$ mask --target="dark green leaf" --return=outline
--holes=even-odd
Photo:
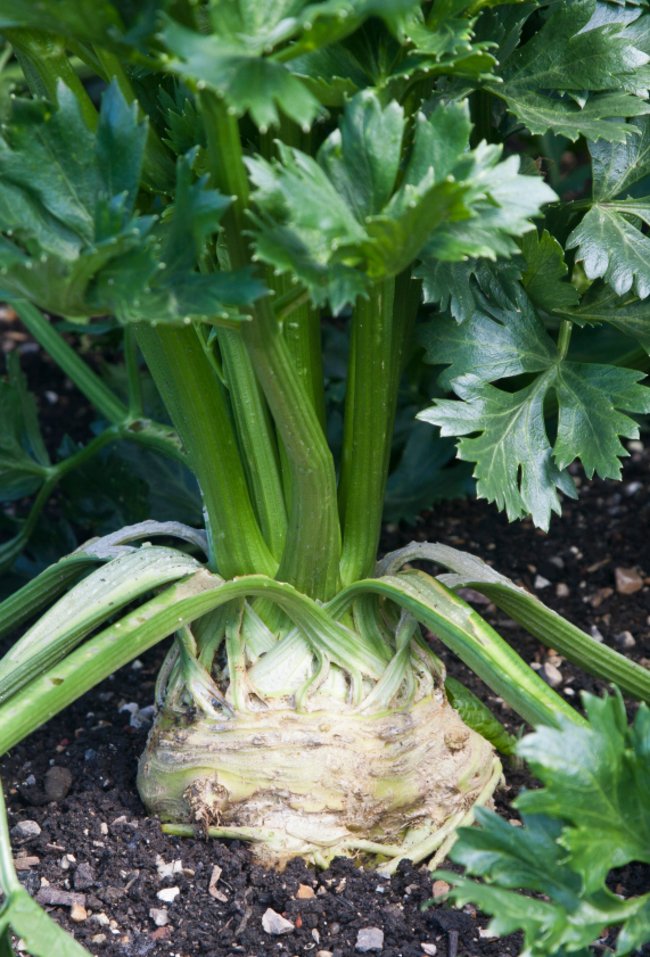
[[[566,310],[579,303],[579,293],[565,278],[568,273],[561,245],[545,230],[540,238],[535,231],[530,231],[522,238],[521,245],[522,253],[528,266],[522,276],[522,282],[529,298],[536,307],[552,314],[556,310]]]
[[[625,198],[619,194],[632,187],[650,171],[650,121],[644,119],[638,122],[640,132],[633,132],[625,144],[613,144],[600,141],[589,144],[593,170],[593,206],[567,240],[567,248],[578,248],[577,258],[584,261],[585,272],[590,280],[603,277],[619,296],[632,289],[642,300],[650,294],[650,269],[647,264],[650,253],[650,240],[641,232],[640,225],[633,217],[637,217],[647,223],[650,219],[650,196],[633,199]]]
[[[585,888],[589,893],[601,885],[609,870],[635,860],[650,863],[650,808],[647,797],[650,781],[650,711],[643,703],[638,710],[632,729],[628,729],[621,695],[600,699],[586,694],[584,701],[590,727],[569,727],[564,718],[560,719],[560,730],[541,727],[533,734],[523,739],[517,750],[529,763],[533,772],[545,785],[544,789],[526,792],[517,799],[517,806],[527,813],[550,814],[571,824],[562,835],[561,844],[570,852],[570,866],[582,875]]]
[[[502,84],[488,85],[495,95],[505,100],[509,110],[534,133],[543,133],[549,128],[575,141],[580,134],[595,140],[599,138],[624,142],[632,130],[623,123],[608,121],[612,117],[628,117],[650,112],[650,107],[632,94],[622,92],[637,70],[648,62],[647,55],[634,47],[622,33],[620,23],[610,23],[591,26],[590,21],[596,7],[596,0],[579,0],[570,4],[560,4],[539,31],[508,58],[501,71]],[[567,91],[586,91],[579,103],[573,98],[556,99]]]
[[[575,363],[561,358],[522,291],[512,303],[497,290],[495,299],[482,298],[483,311],[459,326],[449,318],[435,321],[422,332],[432,361],[452,362],[451,369],[442,374],[442,385],[451,386],[464,403],[443,399],[417,417],[441,427],[441,434],[467,436],[480,431],[480,436],[460,439],[458,458],[476,462],[477,493],[505,509],[511,519],[531,513],[536,524],[548,529],[551,511],[562,511],[555,487],[574,498],[576,494],[572,480],[563,470],[578,456],[590,477],[596,469],[602,477],[620,478],[620,457],[627,454],[618,436],[636,437],[639,426],[624,412],[650,412],[650,389],[638,384],[643,374],[632,370],[592,363]],[[557,436],[552,448],[544,421],[544,401],[550,388],[556,391],[559,409]],[[511,394],[488,384],[498,378],[536,371],[540,373],[532,383]]]

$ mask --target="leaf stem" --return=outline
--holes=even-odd
[[[137,341],[187,453],[192,468],[201,488],[212,561],[226,579],[256,571],[270,575],[275,573],[277,564],[263,538],[254,513],[233,429],[219,383],[214,374],[194,327],[181,328],[160,326],[154,329],[149,323],[138,323],[135,328]]]
[[[569,320],[564,319],[561,323],[559,333],[557,346],[558,350],[558,360],[563,361],[567,356],[574,323]]]
[[[114,424],[121,423],[128,418],[128,408],[85,362],[77,354],[49,322],[37,307],[27,301],[18,301],[11,304],[25,326],[45,350],[86,397],[100,412],[104,417]]]
[[[342,582],[347,585],[371,573],[377,553],[397,395],[395,379],[401,371],[400,364],[394,360],[393,333],[395,280],[389,279],[376,283],[367,300],[359,297],[353,309],[349,367],[345,406],[344,432],[339,489],[339,507],[343,529],[343,546],[340,569]]]
[[[324,600],[332,596],[337,589],[340,534],[336,501],[336,483],[333,459],[307,389],[296,373],[296,367],[269,299],[265,296],[252,307],[252,321],[243,323],[241,334],[264,392],[286,453],[290,469],[292,490],[287,539],[277,575],[280,580],[290,582],[305,594]],[[224,194],[234,196],[234,201],[224,218],[231,268],[239,268],[248,264],[250,259],[245,233],[249,191],[237,119],[214,94],[206,90],[200,92],[200,104],[206,127],[210,164],[214,183]]]

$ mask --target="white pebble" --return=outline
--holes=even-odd
[[[166,908],[151,908],[149,911],[149,915],[157,927],[161,927],[167,925],[169,921],[168,912]]]
[[[551,582],[547,579],[541,575],[537,574],[534,580],[534,588],[537,590],[541,590],[549,586],[550,586]]]
[[[265,932],[277,936],[290,933],[295,929],[295,925],[270,908],[267,908],[262,918],[262,925]]]
[[[156,896],[161,900],[167,903],[173,903],[177,898],[180,894],[180,888],[176,886],[176,887],[161,889],[163,890],[158,891]]]
[[[591,636],[596,642],[601,643],[604,641],[602,634],[596,625],[591,625],[590,632]]]
[[[357,934],[357,938],[355,946],[356,950],[365,953],[371,951],[382,951],[384,943],[384,933],[380,928],[374,927],[360,929]]]

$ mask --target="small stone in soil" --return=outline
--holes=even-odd
[[[22,843],[37,838],[41,833],[41,829],[37,822],[30,820],[24,820],[15,825],[10,832],[11,837]]]
[[[169,918],[167,908],[150,908],[149,915],[157,927],[162,927],[169,923]]]
[[[442,880],[436,880],[432,886],[432,892],[435,899],[442,897],[446,895],[450,889],[450,885],[446,881]]]
[[[484,939],[495,939],[500,936],[487,928],[479,928],[479,936]]]
[[[602,634],[596,625],[592,625],[590,629],[590,633],[592,638],[596,641],[600,643],[604,641]]]
[[[537,590],[541,590],[549,586],[550,586],[551,582],[547,579],[541,575],[537,574],[534,580],[534,588]]]
[[[262,925],[264,930],[268,933],[277,936],[290,933],[295,929],[295,925],[290,921],[283,917],[271,908],[267,908],[262,918]]]
[[[552,688],[556,688],[561,685],[563,679],[561,673],[557,667],[548,662],[546,662],[538,672],[539,676]]]
[[[73,781],[73,776],[70,770],[64,767],[52,766],[46,773],[44,779],[44,791],[48,801],[59,802],[65,798],[69,792]]]
[[[324,950],[321,950],[316,952],[316,957],[333,957],[332,952]]]
[[[180,894],[180,888],[176,886],[176,887],[161,889],[163,890],[158,891],[156,896],[161,900],[167,903],[173,903]]]
[[[95,882],[96,876],[94,868],[89,863],[80,863],[77,867],[74,873],[73,882],[76,891],[80,891],[85,890],[92,886]]]
[[[355,949],[360,952],[379,951],[383,950],[384,940],[384,933],[380,928],[374,927],[361,929],[358,931]]]
[[[641,575],[634,569],[627,569],[619,567],[615,568],[616,589],[620,594],[627,595],[633,594],[642,588],[644,583]]]
[[[630,631],[624,631],[615,636],[615,640],[618,645],[625,649],[634,647],[636,643],[634,638]]]
[[[82,906],[73,902],[70,913],[70,918],[73,922],[78,923],[84,922],[88,918],[87,910]]]
[[[304,884],[300,884],[297,893],[297,898],[302,899],[310,899],[315,897],[315,893],[312,887]]]
[[[559,598],[566,598],[570,596],[570,590],[568,586],[564,583],[558,583],[556,587],[556,596]]]
[[[437,946],[432,943],[421,942],[420,946],[421,946],[423,953],[429,957],[434,957],[437,953]]]
[[[90,943],[100,945],[105,943],[107,939],[105,934],[97,934],[92,937]]]

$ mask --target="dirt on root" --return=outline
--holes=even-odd
[[[431,878],[426,868],[404,865],[389,882],[351,860],[337,859],[325,872],[310,869],[297,859],[281,874],[262,870],[239,841],[223,842],[174,838],[162,832],[158,821],[148,818],[134,786],[138,759],[147,735],[146,716],[137,711],[152,705],[155,677],[169,643],[163,643],[88,693],[16,747],[0,763],[11,825],[35,820],[41,833],[13,847],[21,880],[30,893],[44,901],[50,914],[96,957],[229,957],[293,957],[323,953],[339,957],[356,957],[359,930],[375,928],[383,932],[381,957],[421,957],[435,946],[439,957],[503,957],[520,953],[521,935],[494,940],[484,936],[489,919],[469,905],[459,912],[440,903],[422,913],[420,905],[432,895]],[[547,604],[588,632],[595,627],[606,643],[646,666],[650,666],[650,553],[648,545],[648,517],[650,513],[650,454],[632,444],[622,483],[588,480],[577,469],[578,501],[564,500],[562,519],[554,519],[548,535],[526,522],[511,525],[491,506],[472,500],[448,503],[423,516],[415,527],[386,526],[381,545],[383,553],[412,541],[440,541],[476,554],[540,596]],[[606,687],[524,633],[491,605],[476,606],[529,664],[553,663],[563,676],[559,692],[580,709],[579,691],[602,693]],[[520,728],[518,717],[432,635],[428,637],[450,673],[472,688],[513,733]],[[511,803],[522,787],[537,786],[527,772],[505,765],[505,786],[495,794],[497,810],[508,820],[519,818]],[[650,891],[650,868],[633,864],[610,874],[611,888],[627,898]],[[616,592],[615,568],[635,569],[646,582],[632,595]],[[276,937],[263,931],[262,916],[269,907],[294,924],[288,934]],[[66,382],[40,382],[43,412],[51,402],[42,386],[59,396],[73,392]],[[90,412],[81,401],[78,432],[87,430]],[[596,944],[595,954],[603,953],[616,942],[614,933]],[[46,438],[55,443],[58,425],[46,421]],[[628,701],[628,715],[632,719],[637,705]],[[14,635],[0,646],[3,654]],[[29,353],[23,365],[31,372]]]

